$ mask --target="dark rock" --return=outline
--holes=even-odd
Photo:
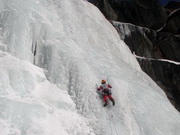
[[[166,21],[164,25],[159,31],[163,32],[167,32],[176,34],[176,35],[180,34],[180,8],[178,9],[173,11],[169,16]]]
[[[125,42],[129,47],[131,51],[136,53],[136,55],[145,57],[150,58],[163,58],[163,55],[157,43],[158,43],[157,38],[157,32],[153,30],[147,29],[149,28],[139,27],[131,24],[116,22],[112,22],[114,26],[117,30],[119,34],[121,39],[125,41]]]
[[[176,36],[170,33],[158,32],[157,35],[157,45],[158,45],[160,50],[163,55],[163,58],[176,61],[180,62],[180,37],[178,36]]]
[[[180,111],[180,65],[177,65],[166,62],[155,60],[156,59],[166,59],[180,61],[180,37],[174,35],[170,33],[158,32],[151,30],[147,28],[139,27],[131,24],[125,23],[116,22],[112,22],[112,23],[117,30],[119,34],[121,39],[125,41],[125,42],[129,47],[132,52],[139,56],[141,56],[149,59],[144,60],[138,60],[143,71],[147,73],[165,92],[173,105]]]
[[[178,36],[176,36],[170,33],[164,32],[157,32],[153,30],[147,29],[149,28],[139,27],[131,24],[116,22],[112,22],[112,23],[117,30],[119,34],[121,39],[125,41],[125,42],[129,47],[131,51],[136,53],[139,56],[143,56],[143,57],[159,59],[164,58],[162,59],[167,59],[175,61],[180,62],[180,37]]]
[[[165,92],[167,96],[171,102],[176,108],[176,109],[180,111],[180,75],[180,65],[177,65],[169,62],[154,60],[142,59],[138,59],[139,62],[143,71],[144,71],[160,86]]]
[[[164,8],[171,10],[172,10],[172,11],[180,8],[180,2],[172,1],[170,1]]]
[[[146,1],[142,0],[121,1],[117,0],[91,0],[91,4],[92,3],[98,7],[108,20],[130,23],[140,26],[149,28],[154,29],[158,29],[163,26],[167,17],[166,11],[161,7],[159,5],[157,1],[158,0],[150,0]]]

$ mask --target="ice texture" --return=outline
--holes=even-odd
[[[126,44],[122,41],[114,27],[110,24],[96,7],[84,0],[1,0],[0,3],[0,135],[121,135],[179,135],[180,131],[180,116],[176,109],[170,103],[162,90],[142,71],[135,57],[130,51]],[[97,93],[95,84],[100,85],[101,79],[106,79],[112,86],[112,93],[117,105],[112,106],[110,101],[106,109],[103,106],[103,101],[99,97]]]

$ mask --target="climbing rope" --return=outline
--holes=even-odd
[[[110,122],[111,134],[112,135],[112,131],[111,120],[116,133],[116,135],[118,135],[117,129],[116,128],[115,123],[113,119],[113,116],[111,110],[109,110],[109,118]]]
[[[109,115],[110,129],[111,129],[111,135],[112,135],[111,116],[110,116],[110,113],[108,114]],[[109,111],[108,111],[109,112]]]

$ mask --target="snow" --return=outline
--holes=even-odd
[[[178,62],[166,59],[159,59],[147,58],[135,55],[137,57],[135,58],[143,59],[154,60],[158,61],[162,61],[170,63],[177,65],[180,65],[180,62]]]
[[[70,135],[116,135],[120,134],[127,135],[178,135],[180,131],[180,115],[170,103],[163,92],[146,74],[142,72],[136,59],[124,42],[120,40],[117,32],[114,28],[105,18],[96,7],[86,1],[80,0],[15,0],[0,0],[0,7],[0,80],[0,134],[5,135]],[[109,83],[113,86],[112,90],[116,105],[112,106],[110,102],[107,108],[102,107],[103,103],[96,92],[96,83],[100,85],[100,79],[107,79]]]

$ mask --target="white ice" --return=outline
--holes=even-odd
[[[164,93],[146,74],[142,72],[134,55],[132,55],[129,49],[119,37],[118,33],[114,28],[105,18],[95,6],[83,0],[2,0],[0,2],[0,108],[0,135],[178,135],[180,132],[180,115],[169,102]],[[103,103],[96,92],[96,83],[100,84],[100,79],[107,79],[112,86],[112,90],[116,105],[112,106],[110,102],[107,108],[102,107]]]

